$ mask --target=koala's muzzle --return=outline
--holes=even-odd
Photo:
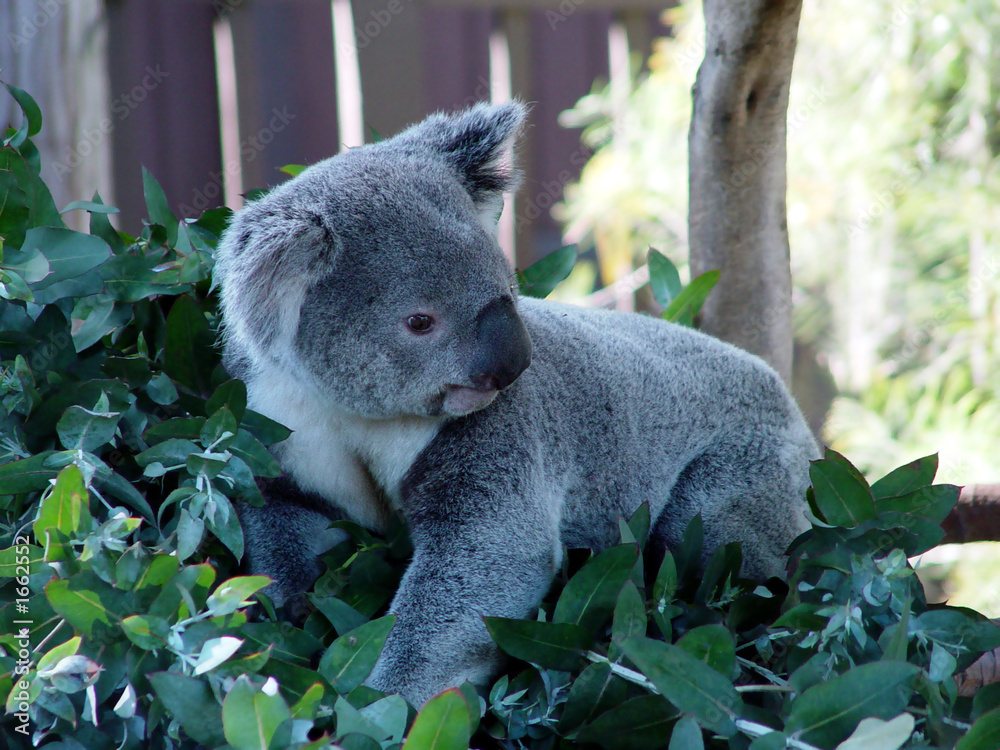
[[[516,312],[513,301],[509,299],[501,299],[488,304],[479,314],[476,321],[476,340],[474,354],[470,369],[470,379],[475,388],[486,391],[502,390],[512,384],[530,364],[532,351],[531,341],[520,317]]]

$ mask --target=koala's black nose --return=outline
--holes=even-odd
[[[488,304],[476,318],[476,344],[470,371],[471,380],[475,387],[485,390],[502,390],[514,382],[530,363],[532,350],[530,338],[510,299],[501,299]]]

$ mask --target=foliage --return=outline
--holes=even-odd
[[[813,464],[810,500],[816,528],[796,541],[791,581],[741,582],[738,544],[703,553],[700,517],[693,520],[681,544],[661,561],[641,552],[651,524],[647,505],[620,523],[621,544],[595,554],[571,550],[535,621],[486,620],[497,643],[513,657],[509,669],[481,696],[469,685],[440,694],[418,713],[398,696],[385,696],[363,684],[394,621],[385,611],[410,551],[404,531],[395,526],[383,541],[346,522],[350,538],[324,556],[325,570],[311,595],[312,612],[300,628],[280,620],[261,591],[268,579],[238,574],[243,541],[236,513],[239,502],[260,502],[254,478],[274,476],[279,470],[266,447],[285,438],[287,430],[246,408],[246,388],[223,372],[214,343],[218,319],[210,282],[213,248],[228,216],[222,209],[182,223],[172,215],[154,178],[143,175],[149,219],[138,238],[113,230],[99,196],[66,208],[90,212],[90,234],[68,230],[40,178],[32,138],[42,123],[30,96],[17,91],[26,121],[0,148],[1,205],[0,418],[0,691],[8,708],[0,723],[9,747],[89,748],[399,748],[529,747],[686,748],[848,748],[949,747],[975,721],[958,748],[991,748],[1000,720],[997,693],[985,690],[975,701],[958,697],[952,676],[985,650],[1000,646],[1000,629],[969,610],[928,606],[907,559],[941,540],[940,520],[957,499],[957,487],[932,484],[938,462],[931,456],[900,469],[871,486],[837,453]],[[674,266],[654,252],[650,258],[653,290],[670,318],[690,320],[715,280],[710,275],[684,289]],[[521,275],[537,294],[552,286],[571,266],[563,256]]]
[[[996,107],[1000,70],[990,41],[1000,33],[1000,7],[995,3],[936,0],[907,4],[889,0],[804,3],[788,112],[788,224],[792,253],[796,338],[818,350],[843,395],[836,402],[826,435],[832,446],[851,455],[868,476],[877,476],[895,466],[902,456],[922,455],[931,446],[942,448],[942,475],[949,481],[996,482],[995,446],[1000,442],[1000,420],[995,419],[1000,363],[1000,217],[995,198],[1000,188],[1000,120]],[[639,257],[653,244],[681,265],[687,255],[687,137],[691,87],[704,53],[704,22],[698,0],[690,0],[667,13],[674,36],[658,41],[647,78],[638,80],[623,112],[609,89],[590,94],[563,116],[567,124],[586,125],[584,141],[596,151],[559,210],[571,240],[595,244],[606,275]],[[754,169],[756,154],[750,153],[733,169]]]

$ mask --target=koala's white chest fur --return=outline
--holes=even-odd
[[[323,404],[323,400],[312,388],[284,372],[268,372],[255,378],[248,392],[248,406],[294,431],[279,447],[282,467],[304,490],[316,492],[341,509],[353,520],[372,530],[382,531],[391,509],[387,502],[398,508],[400,484],[411,465],[440,429],[441,419],[412,417],[378,420],[366,419]]]

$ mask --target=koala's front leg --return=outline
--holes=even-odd
[[[235,504],[245,538],[245,568],[252,574],[268,575],[275,581],[263,590],[278,607],[284,607],[292,620],[303,619],[307,613],[305,593],[321,572],[317,557],[347,537],[346,531],[329,528],[330,523],[344,516],[317,495],[302,491],[290,477],[284,475],[278,478],[257,481],[266,502],[261,508],[243,502]]]
[[[549,587],[561,556],[557,516],[548,496],[528,490],[528,495],[511,494],[510,470],[493,475],[492,483],[506,486],[492,488],[473,477],[443,477],[422,487],[436,492],[409,498],[407,513],[415,554],[390,609],[398,618],[368,683],[383,691],[400,693],[418,707],[438,692],[468,680],[483,686],[498,670],[501,658],[485,627],[483,616],[525,618],[534,611]]]

